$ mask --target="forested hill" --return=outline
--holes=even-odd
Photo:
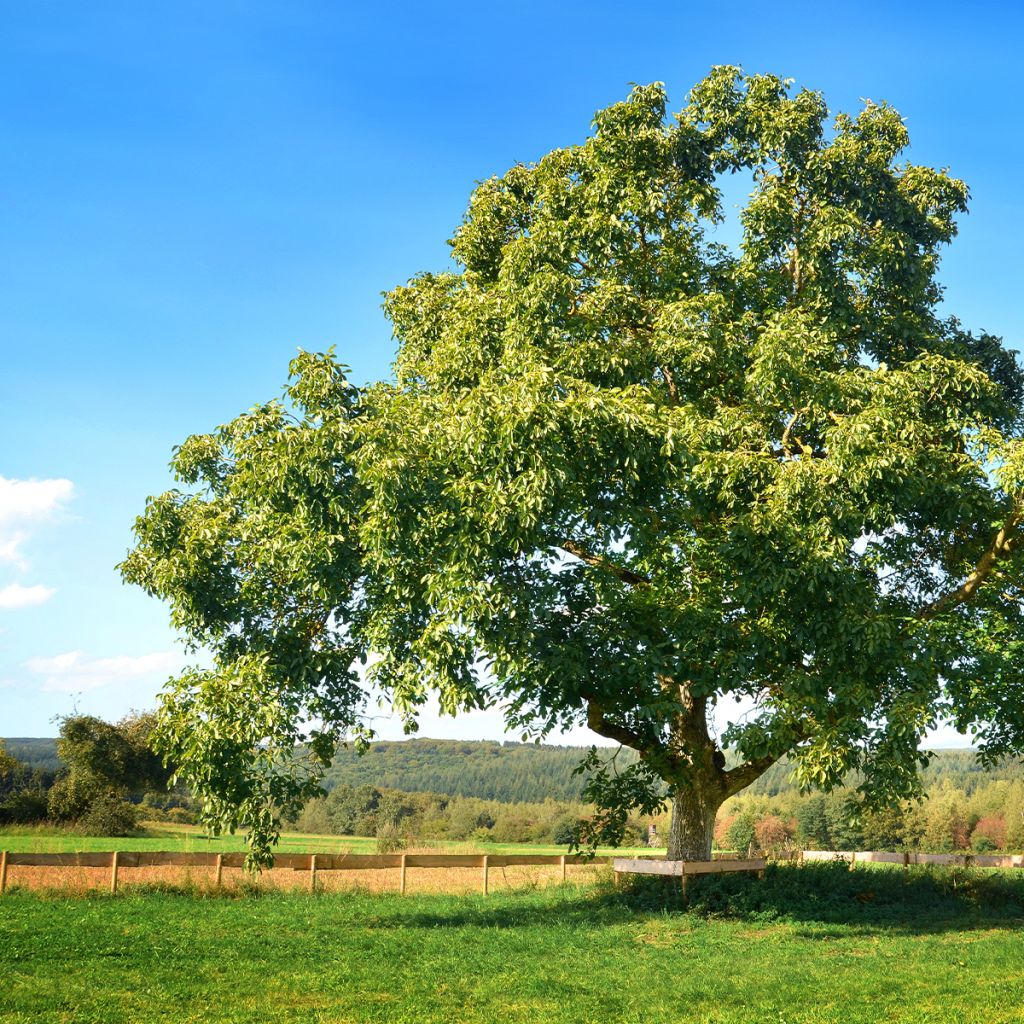
[[[422,791],[483,798],[505,802],[540,802],[549,797],[558,800],[578,800],[585,780],[572,774],[586,752],[584,748],[507,742],[413,739],[405,741],[375,743],[362,757],[350,749],[339,751],[327,778],[327,788],[343,783],[354,785],[367,784],[409,792]],[[620,757],[624,765],[636,759],[631,751],[623,751]]]
[[[585,752],[585,748],[486,741],[452,741],[428,739],[415,739],[399,742],[383,742],[374,745],[361,757],[350,750],[340,751],[328,776],[328,787],[340,783],[374,785],[406,791],[425,791],[513,802],[539,802],[548,797],[561,800],[578,800],[585,780],[572,774]],[[922,776],[926,789],[947,781],[969,797],[977,786],[987,781],[1024,778],[1024,765],[1008,763],[987,773],[978,762],[972,750],[938,750]],[[770,796],[794,790],[789,765],[780,762],[746,792]],[[620,765],[629,764],[637,755],[624,749],[618,755]]]
[[[585,754],[585,748],[488,741],[459,741],[416,738],[408,741],[375,743],[362,757],[350,749],[340,750],[326,780],[327,789],[342,783],[398,789],[407,792],[432,792],[510,802],[540,802],[547,798],[566,801],[579,800],[584,780],[572,772]],[[946,781],[969,796],[985,781],[1024,779],[1024,765],[1009,763],[986,773],[970,750],[939,750],[922,776],[926,789]],[[6,739],[7,751],[19,759],[48,772],[59,768],[55,739]],[[746,791],[753,795],[775,796],[793,790],[789,766],[780,762]],[[619,764],[626,765],[636,758],[631,750],[619,752]]]

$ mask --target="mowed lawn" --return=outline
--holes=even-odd
[[[848,871],[840,865],[771,868],[766,878],[706,878],[692,884],[688,908],[655,883],[617,892],[606,886],[569,886],[475,897],[338,894],[203,895],[164,891],[70,897],[13,890],[0,900],[0,1020],[7,1022],[270,1022],[564,1022],[570,1024],[681,1022],[1006,1022],[1024,1019],[1024,879],[1009,873]]]

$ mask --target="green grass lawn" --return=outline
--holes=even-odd
[[[239,835],[208,836],[200,827],[165,823],[150,823],[140,835],[120,838],[86,836],[70,831],[51,828],[30,828],[11,826],[0,828],[0,851],[45,853],[120,850],[124,851],[151,850],[194,852],[219,852],[242,851],[246,849],[244,837]],[[371,837],[319,835],[298,833],[283,833],[278,849],[282,852],[376,853],[376,840]],[[440,850],[462,851],[477,850],[482,853],[524,853],[560,854],[566,852],[566,847],[538,844],[521,844],[432,842],[427,845]],[[598,850],[600,854],[665,852],[642,849],[635,850]]]
[[[654,883],[616,892],[602,885],[504,893],[487,897],[287,894],[212,896],[163,891],[72,897],[13,891],[0,900],[0,1020],[7,1022],[421,1022],[536,1022],[654,1024],[665,1022],[833,1022],[873,1024],[880,1021],[995,1024],[1024,1021],[1024,879],[1019,874],[952,871],[848,872],[841,864],[771,868],[763,881],[736,875],[692,882],[687,909]]]

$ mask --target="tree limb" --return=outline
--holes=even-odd
[[[596,699],[586,696],[587,708],[587,724],[590,729],[599,735],[639,751],[642,756],[649,743],[648,739],[625,726],[618,725],[605,718],[603,709]]]
[[[917,618],[928,621],[945,612],[968,602],[994,570],[999,560],[1009,556],[1016,546],[1019,539],[1021,525],[1024,520],[1024,506],[1018,501],[1013,512],[999,530],[992,542],[962,585],[923,606],[917,613]]]
[[[733,795],[752,783],[769,769],[779,758],[775,756],[767,755],[760,758],[756,758],[728,771],[724,771],[721,777],[727,796]]]
[[[589,565],[606,570],[624,582],[634,586],[645,586],[651,584],[649,579],[630,570],[615,564],[602,557],[591,552],[574,541],[565,539],[556,542],[557,546]]]

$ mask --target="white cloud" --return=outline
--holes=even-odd
[[[0,529],[4,529],[15,523],[34,522],[49,515],[72,496],[74,484],[68,479],[25,480],[9,479],[0,475]]]
[[[24,586],[14,583],[0,588],[0,609],[13,609],[40,605],[49,599],[54,593],[54,589],[41,585]]]
[[[25,668],[35,675],[43,677],[42,690],[53,692],[82,692],[120,683],[159,677],[163,679],[181,668],[182,656],[175,652],[159,652],[138,656],[120,656],[101,658],[90,658],[77,650],[50,657],[36,657],[25,662]]]
[[[27,570],[28,564],[19,550],[29,538],[29,532],[23,527],[35,524],[48,517],[73,495],[73,483],[66,479],[26,480],[10,479],[0,475],[0,563],[8,563],[19,571]],[[54,594],[52,589],[41,585],[25,586],[11,584],[0,589],[0,609],[18,608],[41,604]]]

